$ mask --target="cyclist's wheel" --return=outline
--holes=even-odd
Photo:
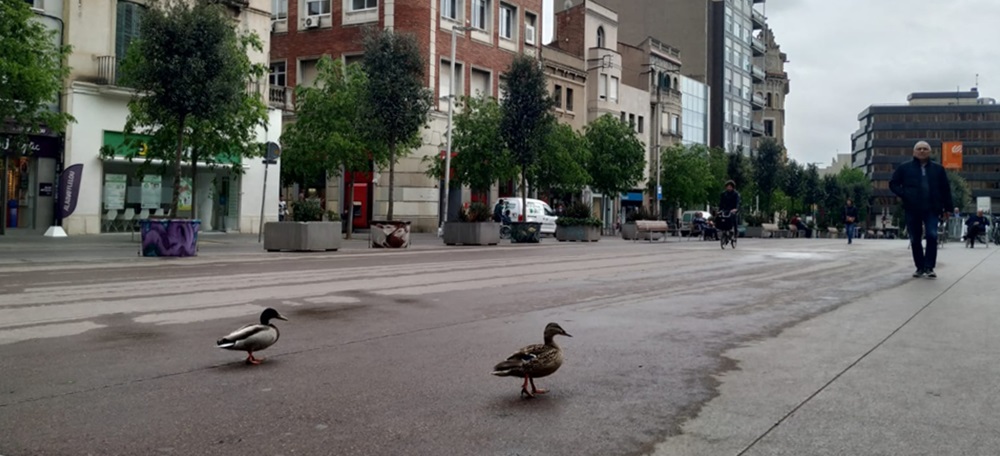
[[[733,249],[737,248],[736,247],[738,236],[738,235],[734,233],[732,234],[731,235],[731,244]]]
[[[729,235],[728,231],[721,233],[720,238],[720,245],[722,249],[725,249],[727,242],[729,242]]]

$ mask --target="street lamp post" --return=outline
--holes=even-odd
[[[453,26],[451,30],[450,74],[448,102],[447,143],[445,159],[444,180],[444,194],[442,224],[448,221],[449,215],[450,183],[453,127],[452,129],[455,93],[456,51],[456,44],[457,38],[456,31],[464,32],[473,28],[468,26]]]

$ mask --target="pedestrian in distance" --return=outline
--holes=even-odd
[[[855,226],[858,215],[858,211],[857,207],[853,205],[852,199],[848,198],[846,201],[846,206],[844,210],[844,214],[845,230],[847,234],[848,244],[851,245],[854,235]]]
[[[891,191],[901,199],[905,214],[907,232],[909,233],[912,257],[916,268],[913,277],[937,278],[935,271],[938,243],[938,229],[939,215],[947,219],[953,206],[952,196],[949,182],[944,168],[930,159],[931,147],[926,141],[918,141],[913,148],[913,159],[898,166],[895,170],[889,184]],[[922,246],[921,240],[926,237],[926,248]]]

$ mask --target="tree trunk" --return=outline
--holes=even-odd
[[[192,198],[191,211],[191,219],[198,219],[197,212],[197,164],[198,154],[196,149],[192,148],[191,165],[191,178],[192,182],[191,193]]]
[[[350,172],[349,186],[347,190],[345,199],[347,203],[348,211],[348,219],[342,222],[346,224],[346,239],[352,239],[353,226],[354,210],[353,200],[355,177],[353,172]]]
[[[396,150],[396,145],[389,145],[389,175],[388,198],[388,204],[386,220],[391,221],[393,220],[394,200],[393,196],[394,190],[394,177]]]
[[[526,203],[527,195],[527,166],[523,164],[522,168],[521,183],[522,201],[521,210],[523,219],[522,222],[528,222],[528,211]]]
[[[170,208],[170,213],[172,218],[178,218],[178,209],[179,197],[182,173],[183,143],[184,126],[185,122],[185,116],[180,116],[178,120],[177,151],[176,149],[174,172],[175,176],[174,178],[172,200]]]

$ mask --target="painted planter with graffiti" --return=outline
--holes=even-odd
[[[408,248],[410,243],[411,221],[373,221],[370,224],[371,248]]]
[[[140,221],[141,237],[141,255],[148,257],[184,257],[197,255],[197,241],[201,220],[161,219],[145,219]]]

